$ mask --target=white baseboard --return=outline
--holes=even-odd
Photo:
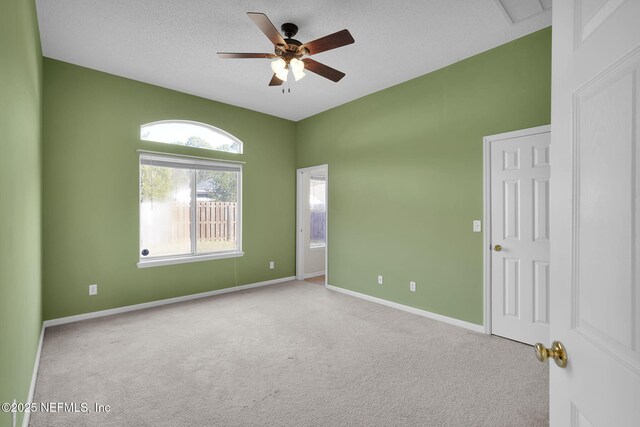
[[[38,371],[39,369],[40,359],[43,345],[43,341],[45,332],[45,328],[44,323],[41,328],[41,334],[40,332],[39,342],[35,358],[31,381],[28,395],[27,400],[25,403],[30,404],[33,402]],[[23,416],[23,420],[22,427],[28,427],[30,419],[30,412],[24,412]]]
[[[314,272],[312,273],[304,274],[304,277],[305,279],[325,275],[325,271],[324,270],[322,271]]]
[[[326,285],[326,288],[338,292],[358,298],[383,305],[428,318],[450,324],[477,332],[481,333],[485,332],[484,326],[475,324],[457,319],[441,315],[424,310],[386,300],[368,295],[331,285]]]
[[[55,326],[84,320],[107,316],[170,304],[218,295],[232,292],[236,292],[259,287],[290,281],[295,280],[295,276],[290,276],[256,283],[230,287],[217,290],[166,299],[115,308],[66,317],[43,321],[43,327]]]

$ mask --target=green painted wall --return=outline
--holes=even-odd
[[[297,168],[329,163],[329,284],[478,324],[483,324],[482,233],[472,233],[472,220],[482,218],[483,174],[482,137],[488,135],[550,123],[551,61],[551,29],[547,28],[527,36],[434,72],[354,101],[297,123]],[[409,292],[409,280],[417,281],[417,293]],[[385,277],[384,286],[377,285],[377,274]]]
[[[471,233],[471,221],[482,216],[482,136],[549,123],[551,29],[541,31],[424,76],[368,96],[297,123],[45,58],[43,69],[34,2],[11,0],[3,4],[0,15],[0,203],[0,402],[26,399],[42,320],[190,294],[294,275],[295,168],[325,163],[330,164],[330,284],[479,324],[482,320],[482,235]],[[138,148],[245,161],[243,230],[245,257],[146,269],[136,268],[138,256]],[[173,117],[210,123],[238,136],[246,144],[243,156],[138,141],[140,124]],[[90,298],[87,286],[98,282],[99,294]],[[418,293],[408,292],[408,280],[418,281]],[[0,425],[9,424],[10,415],[1,413]],[[377,274],[385,275],[385,285],[376,285]],[[268,270],[268,261],[276,261],[276,270]]]
[[[44,255],[43,282],[44,318],[49,319],[219,289],[238,284],[252,283],[295,275],[295,124],[289,121],[49,59],[44,59],[44,144],[43,197]],[[142,269],[136,267],[139,248],[138,203],[138,149],[153,150],[245,161],[243,181],[243,242],[245,257]],[[164,119],[186,119],[212,124],[236,136],[244,142],[244,154],[240,155],[139,141],[139,128],[141,124]],[[88,296],[88,284],[99,284],[98,296]],[[276,261],[276,270],[269,270],[269,260]]]
[[[55,318],[294,275],[295,168],[325,163],[330,164],[330,283],[339,286],[478,324],[482,323],[482,235],[471,231],[471,221],[482,217],[482,136],[544,124],[550,121],[550,66],[551,32],[549,28],[432,73],[382,91],[296,123],[53,60],[44,60],[44,296],[44,319]],[[244,248],[247,254],[241,258],[138,270],[137,152],[140,148],[246,160],[244,183]],[[210,122],[245,141],[245,155],[232,155],[138,141],[139,124],[172,118]],[[90,297],[86,289],[90,283],[99,283],[99,295]],[[408,280],[418,281],[418,293],[408,292]],[[385,275],[385,285],[376,285],[376,274]],[[268,270],[269,260],[276,260],[276,270]]]
[[[0,7],[0,402],[26,402],[41,328],[41,178],[42,64],[40,42],[33,1],[17,0],[7,0]],[[0,412],[0,426],[11,426],[11,414]]]

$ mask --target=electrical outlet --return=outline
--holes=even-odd
[[[97,287],[99,286],[96,284],[91,284],[93,285],[89,285],[89,295],[96,295],[98,291]]]
[[[410,291],[412,292],[416,292],[416,282],[412,281],[410,281],[409,286]]]
[[[481,220],[474,220],[473,223],[473,232],[477,232],[477,233],[482,231]]]
[[[275,263],[274,261],[270,261],[269,266],[269,268],[273,270],[275,267]]]
[[[377,280],[379,285],[382,285],[383,283],[383,277],[382,275],[378,275],[378,279]]]

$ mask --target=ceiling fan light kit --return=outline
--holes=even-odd
[[[293,58],[290,62],[290,67],[295,79],[296,82],[305,76],[304,69],[304,62],[303,62],[296,58]]]
[[[288,78],[288,69],[286,68],[276,73],[275,74],[276,77],[283,82],[286,82]]]
[[[285,69],[287,64],[286,63],[283,58],[279,58],[271,62],[271,67],[274,73],[277,73]]]
[[[220,58],[258,58],[275,59],[271,63],[271,68],[274,74],[268,86],[279,86],[286,82],[290,70],[296,82],[305,76],[305,69],[335,82],[340,81],[346,74],[307,57],[319,53],[351,44],[355,42],[349,31],[345,29],[304,44],[292,38],[298,33],[298,27],[292,23],[286,23],[281,26],[282,32],[286,38],[281,35],[266,15],[262,13],[248,12],[247,14],[252,20],[274,45],[274,53],[239,53],[217,52]]]

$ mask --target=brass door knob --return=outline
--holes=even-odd
[[[497,244],[498,245],[494,245],[494,249],[497,253],[498,252],[502,251],[503,247],[501,245]]]
[[[541,362],[545,362],[547,359],[552,358],[554,359],[556,364],[561,368],[565,368],[567,364],[568,357],[564,345],[559,341],[554,341],[550,349],[547,349],[544,345],[540,343],[536,343],[534,347],[536,352],[537,359]]]

